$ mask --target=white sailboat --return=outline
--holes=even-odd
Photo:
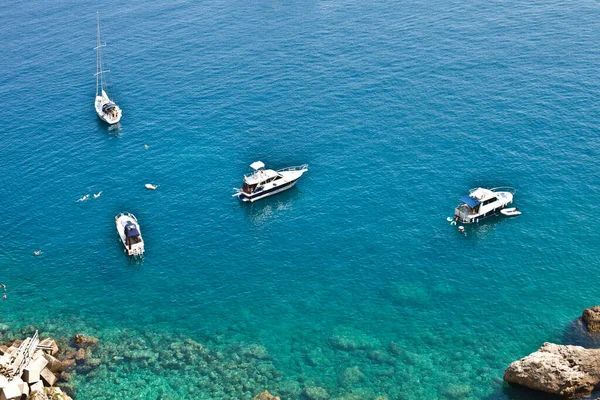
[[[115,102],[110,99],[107,93],[103,75],[110,71],[103,69],[102,51],[101,48],[107,45],[100,42],[100,34],[99,13],[97,13],[97,44],[96,48],[97,54],[96,65],[97,63],[96,75],[96,87],[95,108],[98,115],[101,119],[111,125],[119,122],[122,115],[122,111]]]

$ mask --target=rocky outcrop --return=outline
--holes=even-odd
[[[315,386],[311,387],[305,387],[303,393],[303,395],[304,399],[311,400],[328,400],[329,396],[327,392],[324,388]]]
[[[280,400],[280,397],[275,396],[271,395],[268,391],[265,391],[257,395],[252,399],[254,400]]]
[[[62,370],[62,362],[51,354],[57,354],[59,349],[55,341],[49,338],[36,342],[31,338],[27,338],[24,346],[30,346],[33,342],[36,346],[30,350],[26,347],[19,348],[24,341],[16,340],[1,347],[3,354],[0,358],[0,365],[4,368],[4,372],[9,371],[19,371],[20,374],[9,373],[5,376],[0,376],[0,399],[7,399],[14,400],[18,399],[41,400],[72,400],[70,396],[59,388],[54,386],[59,379],[55,374]],[[22,360],[23,369],[15,369],[14,360]],[[8,355],[16,358],[6,357]]]
[[[505,370],[504,379],[508,383],[521,385],[533,389],[569,398],[588,396],[600,381],[600,349],[587,349],[577,346],[566,346],[549,343],[545,343],[537,351],[522,359],[514,362]]]
[[[587,327],[588,331],[593,332],[600,332],[600,306],[595,306],[591,308],[585,309],[582,315],[582,319]]]
[[[77,347],[82,349],[93,348],[97,346],[99,342],[100,341],[96,338],[87,336],[81,334],[77,334],[73,339],[74,342]]]

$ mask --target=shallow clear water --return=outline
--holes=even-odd
[[[4,123],[0,127],[1,280],[8,285],[8,300],[1,303],[3,321],[14,327],[36,323],[53,332],[87,331],[110,344],[121,343],[123,331],[145,336],[144,348],[157,335],[191,338],[233,358],[238,344],[263,346],[269,353],[268,363],[278,374],[250,384],[236,396],[245,398],[266,387],[288,398],[299,398],[304,387],[321,386],[333,397],[409,399],[436,398],[534,399],[534,394],[504,388],[501,378],[508,363],[536,349],[544,341],[568,342],[570,323],[600,295],[593,282],[598,276],[598,125],[600,12],[595,2],[400,2],[306,1],[293,2],[137,2],[111,5],[100,13],[112,94],[125,112],[120,128],[109,128],[96,118],[94,110],[95,2],[5,2],[1,4],[0,91]],[[135,384],[137,398],[153,398],[173,392],[175,398],[224,398],[214,385],[241,385],[218,381],[192,390],[179,384],[199,381],[206,373],[193,368],[173,374],[135,362],[78,378],[78,399],[92,399]],[[497,219],[468,229],[465,238],[446,222],[460,196],[473,186],[515,186],[515,203],[524,213],[515,219]],[[308,163],[311,169],[293,190],[255,204],[240,204],[230,196],[250,163],[258,159],[275,168]],[[142,262],[130,262],[123,253],[114,230],[114,216],[123,210],[135,213],[141,224],[148,252]],[[78,197],[103,190],[100,198],[77,203]],[[160,184],[158,191],[146,191],[144,183]]]

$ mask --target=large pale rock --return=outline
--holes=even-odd
[[[55,375],[47,368],[45,368],[41,371],[40,375],[42,380],[46,386],[53,386],[57,379]]]
[[[30,388],[28,383],[22,382],[18,384],[18,385],[23,396],[24,395],[25,397],[29,396],[30,392]]]
[[[39,357],[29,362],[31,363],[27,366],[31,366],[36,368],[40,370],[40,371],[46,367],[48,363],[48,360],[44,357]]]
[[[26,382],[31,384],[36,382],[40,380],[42,370],[47,366],[48,362],[45,357],[42,356],[30,361],[28,365],[23,370],[22,375],[22,379]]]
[[[567,346],[545,343],[537,351],[522,359],[514,362],[505,370],[504,380],[510,383],[524,386],[549,393],[569,398],[588,396],[600,381],[600,349],[587,349],[577,346]]]
[[[41,341],[40,341],[39,345],[50,349],[48,349],[43,350],[47,353],[54,356],[59,353],[58,352],[59,350],[58,346],[54,340],[50,338],[46,338]]]
[[[585,309],[582,315],[582,321],[586,324],[587,328],[590,332],[600,332],[600,306],[595,306],[591,308]]]
[[[0,400],[18,400],[20,399],[22,394],[20,389],[17,383],[15,382],[9,382],[9,384],[5,387],[0,390]]]
[[[26,382],[30,384],[37,382],[40,380],[40,372],[42,371],[34,366],[31,367],[29,366],[25,368],[24,367],[22,374],[22,379]]]
[[[49,368],[53,373],[60,372],[62,369],[62,363],[58,359],[53,356],[49,354],[44,353],[44,358],[48,361],[47,368]]]
[[[32,357],[32,359],[36,359],[40,357],[43,357],[44,353],[45,355],[44,351],[38,349],[38,350],[35,351]]]
[[[39,392],[42,392],[43,394],[44,388],[43,383],[40,381],[39,381],[31,385],[30,386],[30,392],[31,394]]]
[[[0,376],[0,389],[5,387],[7,386],[9,382],[7,378],[5,376],[1,375]]]

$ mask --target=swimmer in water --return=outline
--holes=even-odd
[[[3,299],[6,300],[7,298],[6,294],[7,293],[3,294]]]
[[[1,288],[2,287],[5,292],[6,290],[6,285],[5,284],[1,284]]]

